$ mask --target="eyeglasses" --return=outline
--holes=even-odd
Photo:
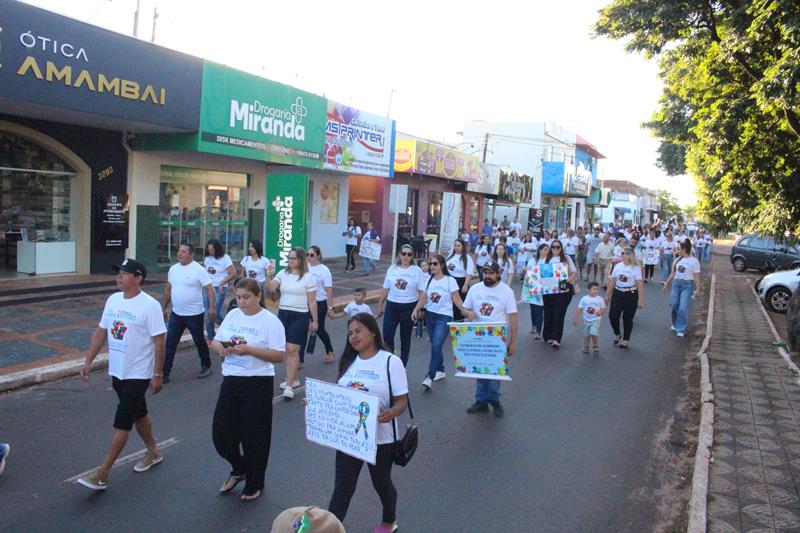
[[[405,252],[401,252],[400,256],[411,257],[413,256],[413,253]]]
[[[436,262],[431,262],[430,261],[429,266],[439,266],[440,263]]]
[[[549,247],[552,249],[561,249],[561,246],[559,245],[553,245]]]

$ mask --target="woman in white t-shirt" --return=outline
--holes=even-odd
[[[531,315],[531,328],[530,333],[534,335],[534,340],[542,340],[542,335],[544,315],[543,306],[543,299],[541,293],[537,291],[533,291],[528,282],[528,273],[529,269],[533,269],[536,265],[544,262],[549,251],[549,245],[542,243],[528,260],[523,270],[523,279],[522,294],[521,299],[529,303]]]
[[[235,288],[238,307],[230,311],[221,324],[217,337],[211,344],[211,348],[221,357],[223,378],[213,418],[212,433],[214,445],[219,455],[231,464],[231,474],[219,490],[220,494],[230,492],[241,480],[246,482],[240,499],[247,501],[257,499],[264,489],[264,481],[271,444],[274,368],[273,363],[283,362],[285,353],[284,329],[279,319],[261,306],[263,299],[262,286],[254,279],[244,278],[238,281]]]
[[[248,255],[243,258],[240,262],[242,269],[242,277],[254,279],[262,285],[263,293],[266,294],[267,285],[268,281],[267,272],[271,263],[271,260],[263,256],[263,247],[261,241],[253,239],[248,243]]]
[[[671,232],[667,232],[665,235],[665,239],[660,243],[661,259],[660,264],[662,279],[663,283],[667,280],[671,272],[676,250],[679,244],[675,241]]]
[[[362,233],[360,226],[356,222],[355,217],[351,217],[348,219],[348,223],[341,235],[345,237],[346,257],[347,258],[345,271],[356,269],[354,258],[355,250]]]
[[[376,413],[378,425],[376,438],[377,442],[376,463],[368,466],[373,485],[382,503],[382,522],[378,530],[390,532],[395,530],[397,491],[392,482],[391,475],[394,458],[396,435],[399,430],[395,419],[408,408],[408,389],[406,372],[402,361],[384,349],[379,328],[376,319],[367,313],[359,313],[348,320],[348,340],[339,363],[338,385],[377,394],[380,398],[380,412]],[[328,510],[344,523],[352,496],[355,492],[364,461],[337,450],[335,464],[335,478],[334,489]]]
[[[673,266],[673,271],[663,285],[665,293],[672,284],[670,295],[671,316],[672,324],[671,329],[676,332],[678,337],[683,337],[686,331],[691,311],[692,298],[695,292],[701,294],[702,288],[700,281],[700,261],[692,255],[691,241],[687,240],[680,244],[678,251],[678,256]]]
[[[651,230],[647,239],[645,239],[642,245],[644,258],[644,274],[645,282],[652,281],[654,274],[655,265],[659,263],[660,259],[660,242],[656,236],[655,231]]]
[[[644,295],[642,269],[636,260],[634,250],[626,246],[622,251],[622,261],[614,266],[608,280],[606,300],[609,304],[609,316],[614,334],[614,344],[620,348],[628,348],[630,336],[633,328],[633,321],[636,310],[644,307]],[[622,318],[623,325],[622,336],[620,336],[620,318]]]
[[[288,266],[274,275],[274,267],[270,267],[271,282],[270,290],[274,292],[280,288],[279,318],[285,329],[286,337],[286,381],[281,384],[284,399],[289,400],[294,398],[293,388],[299,386],[300,382],[296,378],[300,363],[300,348],[306,344],[308,332],[316,333],[318,325],[317,307],[316,303],[317,285],[315,278],[308,270],[305,249],[296,246],[287,253]]]
[[[475,253],[476,257],[475,262],[477,266],[480,281],[482,281],[482,272],[481,270],[484,265],[492,259],[493,247],[491,243],[491,235],[483,235],[479,244],[476,248]]]
[[[426,284],[424,296],[420,300],[416,308],[417,314],[424,306],[424,318],[431,342],[431,356],[427,375],[421,384],[429,391],[434,381],[440,381],[446,377],[444,366],[443,351],[443,346],[449,335],[449,329],[448,322],[454,321],[454,310],[458,310],[460,316],[464,316],[463,303],[457,281],[448,271],[448,264],[443,255],[437,254],[432,257],[429,262],[431,274]]]
[[[500,265],[500,280],[510,286],[513,281],[515,270],[515,265],[513,257],[508,254],[508,248],[501,239],[500,244],[495,247],[491,258]]]
[[[524,237],[523,237],[519,252],[517,256],[517,272],[520,276],[520,281],[524,281],[524,277],[523,272],[528,262],[536,253],[538,246],[538,240],[528,231]]]
[[[564,320],[573,295],[580,292],[579,286],[576,282],[577,274],[575,265],[571,258],[564,251],[562,242],[558,239],[553,239],[542,264],[561,264],[567,266],[567,278],[563,283],[559,280],[559,285],[553,292],[543,294],[542,298],[543,304],[543,324],[542,328],[544,341],[554,349],[559,349],[563,334]]]
[[[383,316],[383,337],[384,343],[390,351],[394,352],[395,345],[394,340],[398,324],[400,327],[401,349],[401,359],[404,365],[407,365],[410,352],[412,330],[415,320],[415,309],[419,301],[424,295],[424,290],[427,277],[419,267],[413,263],[413,249],[410,245],[406,244],[401,247],[399,256],[396,265],[391,266],[387,271],[377,308],[376,318]]]
[[[206,246],[206,253],[204,258],[203,265],[209,274],[215,293],[215,302],[216,324],[220,324],[222,320],[222,312],[228,284],[236,278],[236,271],[230,256],[225,253],[224,245],[217,239],[209,239]],[[215,335],[214,323],[209,316],[209,300],[207,291],[203,291],[203,300],[206,313],[206,332],[209,341],[214,339]]]
[[[474,260],[467,252],[465,240],[456,239],[453,245],[453,249],[446,261],[446,266],[450,276],[452,276],[457,284],[463,298],[466,294],[473,278],[477,274]],[[453,319],[457,321],[463,318],[459,308],[453,302]]]
[[[313,275],[316,283],[316,299],[318,326],[316,335],[323,343],[326,353],[323,362],[327,364],[335,362],[336,356],[328,333],[325,328],[326,317],[330,317],[333,310],[333,302],[332,275],[330,269],[321,263],[322,259],[321,249],[315,245],[311,245],[307,251],[308,265],[309,272]],[[300,346],[300,362],[304,364],[305,346]]]

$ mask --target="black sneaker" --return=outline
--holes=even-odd
[[[203,378],[208,377],[212,375],[212,371],[210,367],[202,367],[200,371],[198,372],[197,377],[198,378]]]
[[[500,402],[501,401],[493,401],[489,403],[492,406],[494,413],[497,418],[502,418],[504,415],[504,409]]]
[[[487,412],[489,409],[487,404],[478,402],[476,402],[466,409],[467,413],[472,414]]]

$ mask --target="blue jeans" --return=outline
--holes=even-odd
[[[695,289],[695,285],[693,280],[673,280],[670,296],[671,315],[672,323],[678,333],[685,333],[688,325],[692,302],[692,295]]]
[[[447,323],[453,320],[451,316],[426,311],[425,316],[425,324],[428,330],[431,343],[431,356],[427,376],[432,379],[437,371],[444,373],[443,346],[449,335],[449,327]]]
[[[222,310],[227,290],[227,286],[214,287],[215,299],[216,325],[220,325],[222,321]],[[204,307],[206,312],[206,333],[209,341],[214,339],[215,333],[214,325],[211,321],[208,315],[209,307],[209,299],[207,290],[202,290]]]
[[[181,316],[171,312],[168,322],[166,339],[165,358],[163,369],[164,376],[169,376],[171,372],[175,355],[179,342],[184,330],[188,328],[198,351],[201,362],[201,366],[210,368],[211,364],[208,345],[203,334],[203,330],[204,314],[192,316]]]
[[[376,262],[373,260],[366,258],[362,257],[363,265],[363,271],[365,274],[376,270]]]
[[[395,335],[398,325],[400,326],[401,348],[401,360],[406,367],[409,358],[411,342],[411,337],[414,323],[412,319],[411,314],[418,302],[402,303],[387,301],[385,307],[383,319],[383,337],[384,343],[390,352],[394,352],[395,343],[394,342]]]
[[[711,258],[712,252],[712,245],[710,244],[706,244],[703,257],[701,260],[704,262],[709,262]]]
[[[537,334],[541,335],[543,327],[544,309],[542,305],[528,304],[530,305],[532,328]]]
[[[499,401],[501,395],[500,391],[501,381],[499,380],[478,379],[476,385],[476,391],[475,398],[477,403],[486,404],[495,401]]]
[[[674,256],[670,255],[664,254],[661,259],[661,265],[660,265],[662,277],[662,281],[666,281],[670,274],[671,273]]]

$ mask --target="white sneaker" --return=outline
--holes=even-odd
[[[422,385],[427,389],[431,389],[432,387],[432,381],[430,377],[427,377],[423,380]]]
[[[433,381],[440,381],[446,378],[446,374],[445,372],[437,371],[434,376]]]
[[[287,400],[292,400],[294,397],[294,392],[292,387],[286,387],[284,390],[283,394],[283,398]]]
[[[674,325],[670,327],[671,332],[672,331],[676,331],[676,329]]]
[[[681,338],[685,336],[686,335],[682,332],[678,332],[677,335],[677,337],[681,337]]]
[[[292,385],[292,387],[298,387],[301,385],[300,384],[299,380],[295,379]],[[286,388],[286,381],[284,381],[280,383],[279,388],[283,390],[284,389]]]

